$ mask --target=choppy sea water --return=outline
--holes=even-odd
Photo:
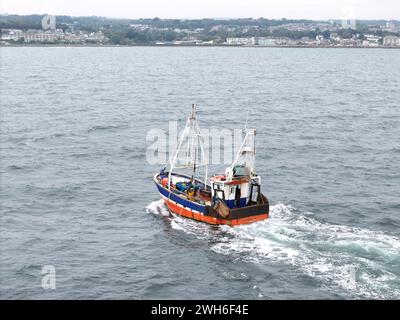
[[[159,299],[400,299],[400,51],[379,49],[211,48],[136,48],[1,48],[0,178],[1,230],[0,255],[0,297],[4,299],[91,299]],[[249,110],[249,125],[257,128],[257,169],[262,178],[264,191],[271,203],[270,220],[236,228],[214,227],[177,217],[169,216],[152,182],[152,175],[162,167],[146,162],[146,133],[153,128],[168,129],[168,120],[179,120],[182,127],[192,102],[199,105],[199,124],[203,127],[238,127],[244,123],[245,110]],[[56,290],[43,290],[41,270],[45,264],[56,268]]]

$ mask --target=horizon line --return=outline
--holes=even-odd
[[[389,19],[385,18],[373,18],[375,19],[367,18],[369,19],[361,18],[325,18],[327,19],[320,18],[316,19],[306,18],[290,18],[286,17],[278,18],[256,17],[213,17],[191,18],[177,18],[179,17],[171,18],[164,18],[156,16],[152,17],[129,18],[125,17],[113,17],[109,16],[89,15],[74,15],[62,14],[40,13],[19,14],[17,13],[0,13],[0,16],[10,16],[14,15],[21,16],[42,15],[65,16],[75,18],[103,18],[107,19],[130,20],[146,20],[150,19],[171,20],[206,20],[204,19],[213,20],[242,20],[249,19],[257,20],[261,19],[272,20],[297,20],[320,21],[340,21],[344,20],[377,21],[395,21],[400,22],[400,17],[399,19],[393,18]]]

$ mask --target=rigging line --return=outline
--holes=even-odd
[[[248,117],[249,111],[247,108],[246,113],[245,127],[244,131],[245,130],[246,133],[247,127]]]

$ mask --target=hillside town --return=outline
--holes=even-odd
[[[64,32],[62,29],[48,30],[40,30],[30,29],[26,30],[14,29],[1,29],[1,38],[2,44],[10,44],[14,43],[18,44],[29,43],[45,43],[49,44],[54,43],[77,44],[82,43],[86,43],[99,44],[108,43],[108,40],[101,31],[95,32],[90,32],[80,31],[72,32],[68,31]]]
[[[18,21],[7,19],[7,16],[0,16],[1,35],[0,44],[4,46],[11,45],[38,45],[42,44],[77,45],[144,45],[167,46],[240,46],[283,47],[288,46],[311,47],[383,47],[400,48],[400,21],[368,21],[346,20],[313,21],[307,20],[287,20],[247,19],[217,20],[209,19],[185,21],[181,20],[144,19],[133,21],[126,20],[118,21],[118,25],[112,20],[104,18],[99,21],[90,17],[83,21],[69,17],[71,19],[55,24],[45,31],[35,19],[31,24],[32,28],[15,28],[23,21],[23,16]]]

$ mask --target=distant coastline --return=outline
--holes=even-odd
[[[131,44],[127,45],[109,44],[29,44],[23,43],[25,44],[0,44],[0,48],[15,47],[81,47],[103,47],[108,48],[113,47],[118,48],[141,47],[156,47],[160,48],[165,47],[172,48],[211,48],[215,47],[220,48],[284,48],[293,48],[316,49],[400,49],[400,47],[391,46],[322,46],[300,45],[261,46],[259,45],[228,45],[224,44],[204,45],[195,45],[187,44],[183,45],[167,44],[162,45],[152,44]]]
[[[103,17],[83,17],[40,15],[0,15],[0,27],[1,33],[0,46],[55,46],[66,47],[71,46],[82,47],[118,46],[131,47],[135,46],[176,47],[234,47],[301,48],[383,48],[400,47],[400,20],[323,20],[250,18],[236,19],[164,19],[156,18],[134,19],[115,19]]]

